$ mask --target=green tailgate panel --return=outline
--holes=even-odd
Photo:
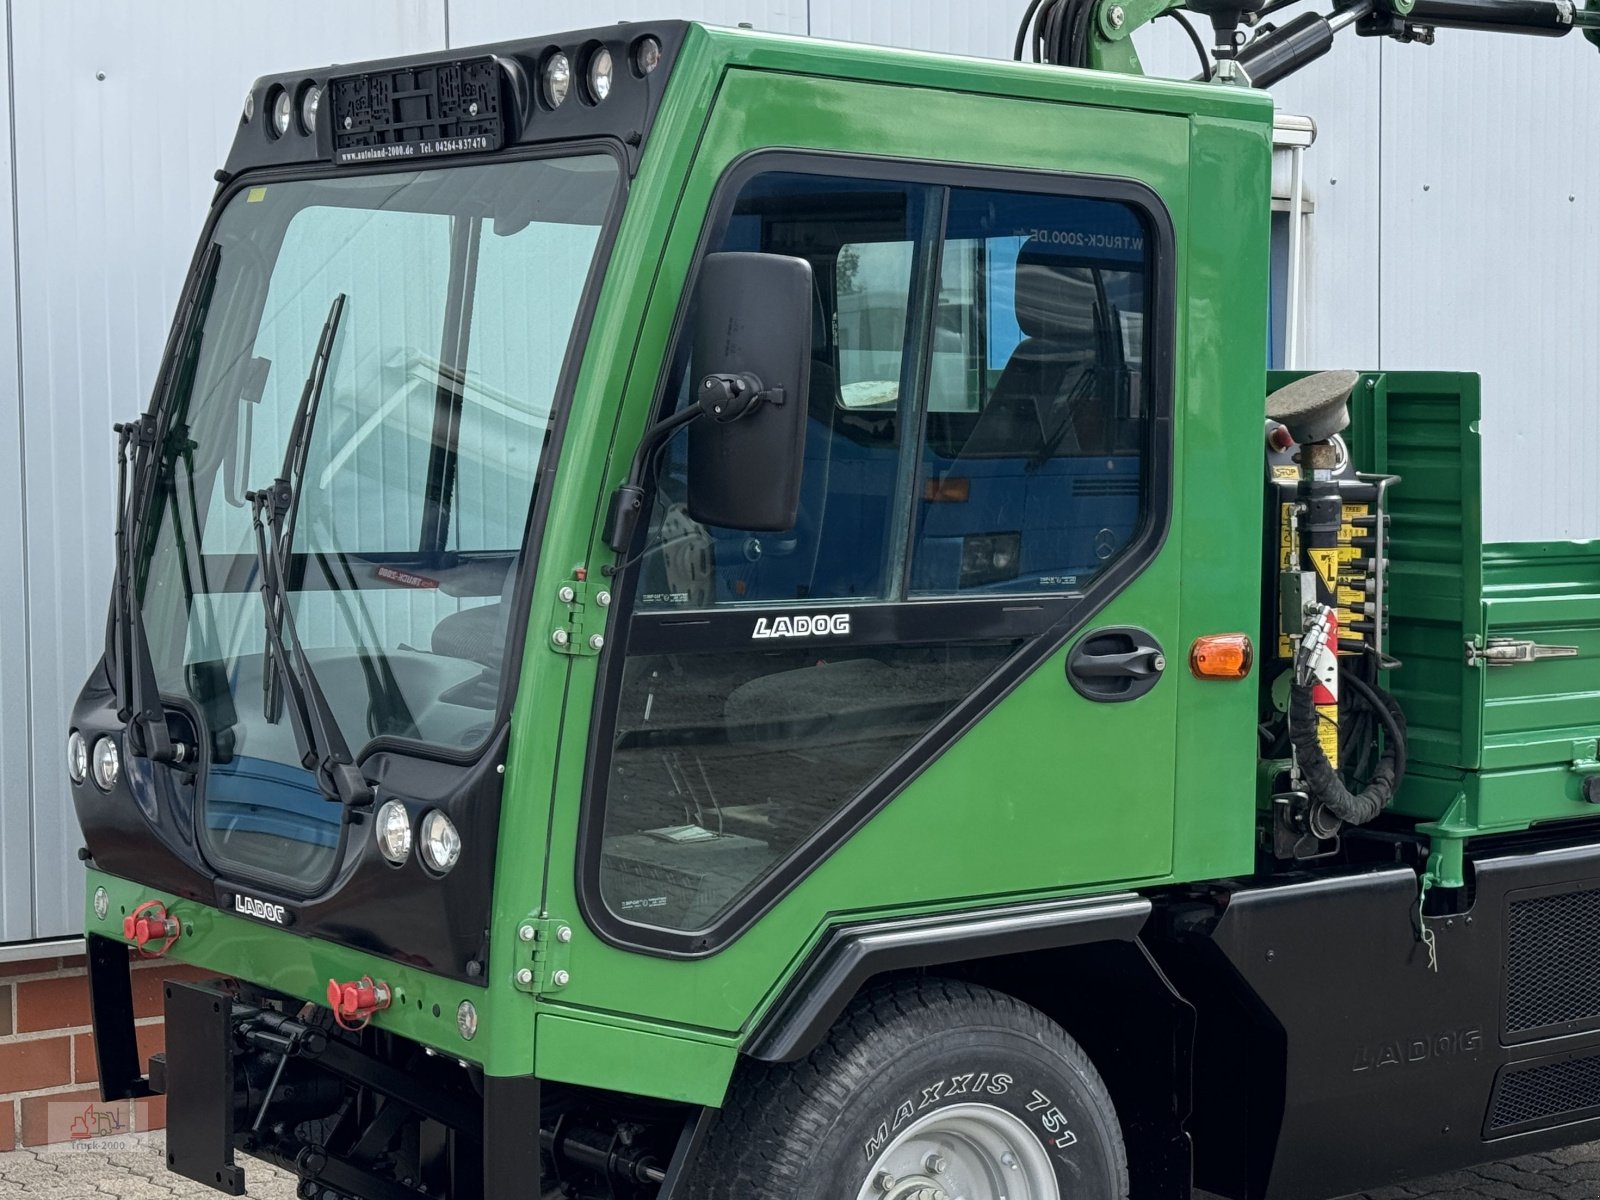
[[[1596,809],[1582,800],[1583,778],[1600,770],[1595,760],[1600,725],[1600,542],[1483,543],[1482,534],[1482,458],[1479,380],[1474,374],[1386,371],[1363,377],[1352,407],[1351,452],[1360,468],[1402,476],[1391,495],[1390,652],[1404,664],[1387,679],[1408,717],[1410,770],[1394,810],[1437,823],[1434,832],[1449,839],[1523,828],[1540,821],[1593,817]],[[1576,649],[1576,655],[1498,666],[1469,661],[1468,646],[1482,648],[1502,639]]]

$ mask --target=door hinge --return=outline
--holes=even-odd
[[[1468,667],[1517,665],[1552,658],[1570,658],[1579,656],[1579,647],[1568,645],[1543,645],[1532,641],[1507,638],[1491,638],[1485,645],[1475,638],[1465,642],[1465,662]]]
[[[606,609],[611,605],[611,593],[604,585],[592,585],[587,578],[587,570],[581,567],[574,571],[573,576],[558,586],[553,607],[551,621],[546,634],[547,644],[554,652],[571,656],[592,656],[599,653],[605,642]]]
[[[535,995],[564,989],[570,982],[570,947],[574,936],[572,923],[559,919],[530,917],[520,923],[517,932],[518,948],[513,982],[519,990]]]

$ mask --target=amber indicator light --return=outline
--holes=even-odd
[[[930,478],[925,481],[922,498],[927,502],[935,503],[940,502],[963,503],[968,502],[970,495],[970,479],[963,477],[951,477],[942,479]]]
[[[1253,649],[1249,635],[1242,633],[1228,633],[1203,636],[1195,640],[1191,649],[1190,662],[1192,673],[1199,678],[1237,680],[1248,677],[1253,661]]]

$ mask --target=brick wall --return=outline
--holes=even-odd
[[[47,1142],[46,1113],[50,1102],[98,1099],[97,1066],[90,1025],[90,1004],[83,957],[0,963],[0,1152]],[[132,977],[139,1059],[145,1065],[150,1055],[164,1050],[162,982],[167,978],[205,978],[215,974],[156,960],[134,960]],[[140,1105],[139,1121],[143,1128],[164,1127],[165,1100],[159,1097]]]

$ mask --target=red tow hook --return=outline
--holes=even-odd
[[[140,905],[124,919],[123,928],[124,937],[133,942],[143,957],[156,958],[163,957],[181,935],[182,927],[180,921],[166,910],[163,901],[151,900]],[[155,950],[148,949],[151,943],[161,942]]]
[[[340,1026],[351,1031],[362,1029],[369,1023],[373,1014],[390,1007],[392,1000],[392,992],[388,985],[364,975],[360,981],[342,982],[330,980],[327,991],[328,1004]]]

